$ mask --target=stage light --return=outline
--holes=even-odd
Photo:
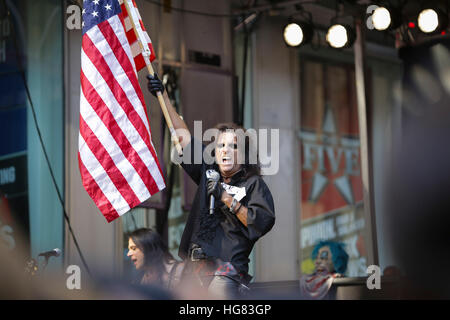
[[[418,17],[418,26],[421,31],[425,33],[432,33],[436,32],[437,33],[445,29],[448,23],[448,17],[438,9],[432,9],[428,8],[430,9],[425,9],[421,11]]]
[[[391,24],[392,20],[390,11],[387,9],[383,7],[379,7],[374,10],[374,11],[372,15],[372,22],[375,29],[381,31],[388,29]]]
[[[284,39],[287,45],[293,47],[297,47],[304,44],[308,43],[312,39],[313,31],[312,27],[306,23],[297,23],[293,22],[285,26],[284,31]]]
[[[326,40],[329,45],[334,48],[341,48],[348,47],[352,45],[355,39],[355,34],[352,28],[339,24],[335,24],[329,28],[326,36]]]
[[[384,7],[377,7],[373,12],[371,17],[374,28],[379,31],[391,30],[398,28],[402,24],[402,20],[401,9],[397,7],[388,6]]]
[[[303,32],[300,26],[296,23],[290,23],[285,27],[284,32],[284,39],[287,45],[294,47],[299,45],[302,43],[304,36],[303,37]]]
[[[439,20],[437,12],[432,9],[424,9],[419,15],[418,20],[418,24],[421,31],[426,33],[430,33],[436,30],[439,24]]]

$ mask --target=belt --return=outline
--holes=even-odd
[[[189,256],[190,260],[196,262],[194,261],[207,260],[208,258],[208,257],[201,247],[197,246],[192,246],[189,252]]]

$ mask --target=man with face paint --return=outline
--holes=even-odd
[[[315,261],[315,269],[316,273],[334,273],[335,271],[334,265],[333,263],[331,251],[329,246],[324,246],[320,248]]]
[[[320,241],[314,248],[312,252],[312,258],[314,261],[315,268],[313,274],[307,275],[303,275],[300,280],[300,288],[302,296],[307,299],[324,299],[327,295],[335,278],[343,276],[346,270],[349,256],[345,251],[342,243],[331,241]]]
[[[248,273],[249,256],[256,241],[272,229],[275,221],[274,205],[271,192],[261,177],[255,149],[248,137],[240,136],[246,131],[241,127],[232,123],[224,123],[216,126],[217,132],[214,142],[213,156],[215,160],[211,164],[202,157],[206,146],[192,137],[185,123],[171,105],[169,99],[164,95],[169,114],[183,149],[183,160],[181,166],[198,186],[180,243],[179,256],[188,262],[183,272],[187,279],[197,279],[199,283],[217,298],[237,298],[240,292],[245,290],[252,277]],[[154,96],[157,91],[164,92],[164,87],[157,77],[148,76],[148,89]],[[215,199],[214,206],[210,212],[210,201],[212,195]],[[211,179],[213,175],[210,170],[215,170],[217,179]]]

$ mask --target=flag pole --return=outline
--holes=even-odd
[[[139,23],[136,23],[137,19],[136,13],[134,10],[135,8],[132,0],[123,0],[133,29],[135,33],[141,49],[148,71],[151,76],[154,76],[155,73],[150,60],[151,51],[146,41],[144,41],[144,35]],[[157,98],[166,121],[168,127],[171,134],[172,140],[175,145],[178,155],[181,156],[182,154],[182,148],[177,135],[174,128],[164,100],[163,95],[159,90],[157,93]]]

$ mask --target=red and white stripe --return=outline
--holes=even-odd
[[[144,100],[136,72],[140,68],[135,65],[136,57],[133,53],[123,25],[123,17],[116,15],[92,28],[83,35],[81,58],[81,72],[79,154],[79,163],[83,185],[109,223],[146,200],[166,186],[151,138],[151,133]]]
[[[146,64],[142,55],[140,46],[137,39],[136,35],[132,27],[132,24],[125,7],[123,0],[119,0],[120,5],[121,7],[123,20],[122,21],[124,29],[125,29],[127,38],[131,48],[132,55],[134,59],[137,71],[138,71],[145,67]],[[132,0],[133,4],[135,8],[135,12],[138,18],[139,24],[143,32],[144,40],[148,45],[151,52],[150,61],[152,61],[156,58],[152,44],[151,40],[145,28],[141,17],[136,4],[134,0]]]

